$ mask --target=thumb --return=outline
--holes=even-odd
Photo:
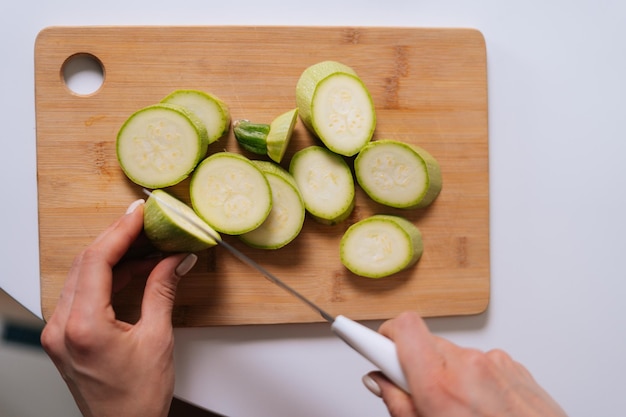
[[[162,324],[171,325],[171,319],[177,288],[180,278],[189,272],[195,264],[198,258],[194,253],[189,254],[179,254],[171,256],[161,261],[153,270],[147,280],[141,307],[141,320],[145,322],[150,322],[151,326]]]
[[[410,395],[396,386],[385,376],[379,371],[374,371],[367,374],[363,377],[363,383],[372,393],[381,398],[387,407],[391,417],[414,417],[418,416],[415,406]]]

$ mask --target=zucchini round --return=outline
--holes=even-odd
[[[289,171],[295,180],[302,195],[306,209],[317,221],[326,224],[336,224],[346,219],[351,213],[355,205],[355,191],[354,182],[350,168],[342,157],[321,146],[310,146],[295,153],[291,161]]]
[[[224,102],[214,95],[202,91],[189,89],[187,90],[177,90],[171,93],[161,100],[162,103],[168,103],[178,105],[184,107],[196,115],[199,119],[206,126],[208,144],[213,143],[228,132],[230,124],[230,113],[228,107]]]
[[[229,152],[218,152],[206,158],[196,169],[191,179],[190,186],[190,196],[194,210],[211,226],[215,229],[226,234],[239,235],[250,231],[260,226],[267,219],[272,207],[272,196],[270,186],[264,174],[247,158],[241,155]]]
[[[273,162],[265,161],[252,161],[264,174],[269,182],[272,194],[272,209],[266,220],[257,228],[240,236],[243,241],[251,246],[263,249],[278,249],[285,246],[296,238],[302,229],[305,218],[305,206],[295,180],[288,172]]]
[[[169,104],[156,104],[139,110],[131,115],[122,126],[118,133],[116,143],[116,151],[119,164],[128,178],[137,184],[149,188],[162,188],[177,184],[188,176],[207,152],[208,142],[206,127],[196,116],[183,107]]]
[[[421,208],[430,205],[439,194],[442,188],[442,178],[440,166],[435,158],[421,147],[399,141],[383,139],[371,142],[359,153],[354,162],[355,174],[358,183],[372,200],[394,208]]]
[[[352,156],[359,152],[372,138],[376,124],[376,114],[372,98],[364,83],[352,68],[336,61],[324,61],[313,65],[304,70],[296,85],[296,102],[300,112],[300,116],[306,127],[322,141],[327,148],[338,154],[346,156]]]
[[[377,214],[364,219],[354,224],[347,229],[340,242],[340,258],[344,266],[357,275],[369,278],[382,278],[396,273],[408,268],[417,262],[423,253],[423,246],[421,234],[418,228],[409,221],[399,216]]]

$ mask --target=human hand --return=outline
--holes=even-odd
[[[536,382],[526,368],[514,360],[506,353],[500,350],[492,350],[486,353],[473,349],[463,348],[430,333],[424,322],[417,313],[404,313],[382,324],[378,331],[395,342],[400,363],[407,379],[411,395],[402,391],[379,372],[373,372],[365,376],[363,381],[371,391],[382,397],[392,417],[434,417],[445,416],[466,417],[498,416],[517,417],[567,417],[560,407]]]
[[[57,305],[41,336],[42,345],[53,361],[67,384],[81,412],[87,417],[166,416],[172,399],[174,383],[172,311],[178,280],[193,267],[198,257],[192,254],[176,254],[161,260],[155,257],[133,260],[122,259],[134,248],[143,226],[143,200],[131,204],[127,213],[110,226],[74,260]],[[142,302],[140,319],[133,325],[117,320],[111,304],[112,292],[125,284],[134,275],[148,276]]]

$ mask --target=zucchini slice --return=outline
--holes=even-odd
[[[304,70],[299,79],[296,86],[296,102],[300,112],[300,116],[306,127],[324,143],[327,148],[338,154],[346,156],[352,156],[359,152],[372,138],[376,124],[376,113],[371,95],[363,82],[352,68],[336,61],[324,61],[313,65]]]
[[[196,115],[204,124],[207,130],[208,144],[211,144],[223,136],[228,132],[230,124],[230,112],[228,106],[216,96],[206,92],[188,89],[189,90],[177,90],[171,93],[161,100],[162,103],[168,103],[178,105],[184,107]]]
[[[289,173],[277,164],[269,161],[252,161],[264,174],[269,182],[272,194],[272,209],[267,219],[257,228],[240,236],[243,241],[253,247],[264,249],[278,249],[286,245],[296,238],[302,229],[305,218],[305,206],[295,181]]]
[[[165,252],[197,252],[216,245],[217,243],[211,236],[220,238],[219,234],[203,221],[188,205],[162,190],[154,190],[144,205],[144,232],[153,245],[158,249]],[[192,223],[171,208],[174,207],[196,221]],[[202,231],[199,226],[207,228]]]
[[[409,221],[399,216],[377,214],[364,219],[354,224],[347,229],[340,242],[340,258],[344,266],[357,275],[369,278],[382,278],[404,270],[416,263],[423,253],[423,244],[421,234],[418,228]]]
[[[116,151],[119,164],[128,178],[137,184],[147,188],[164,188],[178,183],[188,176],[207,152],[208,142],[206,127],[196,116],[183,107],[169,104],[156,104],[141,109],[134,113],[127,119],[118,132],[116,144]]]
[[[272,207],[272,196],[269,182],[259,168],[247,158],[241,155],[225,151],[213,154],[200,163],[194,172],[190,182],[190,195],[193,207],[197,214],[215,229],[226,234],[239,235],[257,228],[267,219]]]
[[[290,163],[289,171],[295,180],[302,195],[306,209],[317,221],[326,224],[336,224],[346,219],[351,213],[355,205],[355,191],[354,182],[350,168],[342,157],[321,146],[309,146],[295,153]]]
[[[370,142],[357,156],[354,163],[357,182],[373,201],[395,208],[419,208],[426,207],[434,201],[442,189],[442,177],[440,167],[436,159],[424,149],[415,145],[387,139]]]
[[[275,162],[280,163],[290,142],[291,137],[298,118],[298,109],[296,108],[277,116],[271,123],[269,132],[267,138],[267,155]]]

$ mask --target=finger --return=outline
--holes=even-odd
[[[102,254],[102,258],[109,264],[111,268],[123,258],[131,248],[137,245],[143,228],[143,200],[137,200],[130,205],[128,211],[96,238],[90,247],[95,249],[95,251]]]
[[[416,312],[405,312],[393,319],[387,321],[382,324],[379,329],[380,333],[388,337],[395,342],[399,357],[404,369],[421,369],[419,367],[427,364],[420,364],[438,356],[435,337],[430,332],[422,318]]]
[[[76,267],[76,283],[72,306],[86,320],[96,317],[103,311],[111,308],[112,280],[112,270],[138,236],[143,228],[143,207],[135,205],[135,210],[122,216],[108,228],[89,246],[82,253]]]
[[[70,269],[54,311],[49,321],[55,321],[59,323],[65,323],[69,314],[69,312],[73,303],[76,286],[80,272],[84,253],[82,253],[77,255],[74,259]],[[108,234],[110,230],[118,226],[123,217],[120,217],[112,224],[92,242],[92,245],[99,241]],[[140,205],[141,199],[132,203],[127,210],[127,214]]]
[[[433,335],[429,330],[422,318],[416,312],[405,312],[394,318],[383,323],[379,329],[380,333],[388,337],[394,341],[400,363],[408,384],[410,393],[415,394],[429,389],[439,373],[446,369],[449,353],[458,347],[446,340]]]
[[[141,315],[141,322],[157,332],[169,329],[171,328],[171,319],[178,283],[181,277],[188,273],[195,264],[197,260],[197,255],[193,254],[177,254],[169,257],[160,262],[154,269],[150,275],[147,282],[142,302]]]
[[[392,417],[417,417],[418,414],[412,399],[407,393],[399,388],[379,371],[369,372],[363,379],[363,382],[370,391],[376,395],[382,398]]]
[[[70,268],[69,272],[52,315],[48,320],[41,335],[41,342],[43,347],[56,364],[58,362],[57,358],[63,357],[65,349],[65,333],[67,321],[74,302],[77,285],[81,273],[84,260],[84,252],[75,257]],[[94,242],[101,240],[111,230],[118,226],[123,216],[110,225]],[[127,213],[134,207],[136,208],[140,203],[140,201],[132,203]]]

